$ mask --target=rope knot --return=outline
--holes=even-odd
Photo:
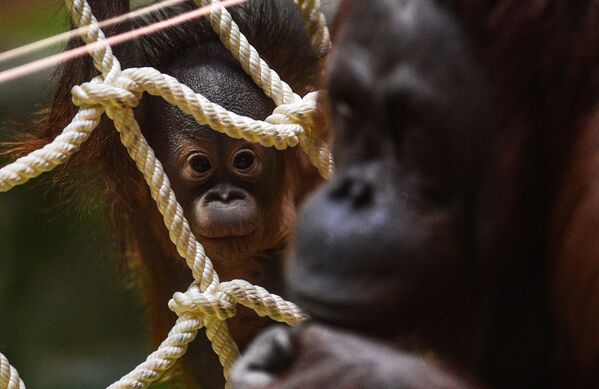
[[[168,305],[171,310],[180,316],[186,313],[190,313],[204,317],[215,317],[221,320],[225,320],[236,315],[236,302],[227,292],[220,291],[218,287],[216,293],[201,293],[198,282],[194,282],[185,293],[180,292],[176,292],[173,296]]]
[[[302,99],[296,94],[293,102],[288,103],[277,106],[273,112],[265,121],[272,124],[300,124],[308,133],[312,123],[311,113],[316,109],[316,104],[318,95],[318,91],[307,93]]]
[[[294,95],[294,101],[289,103],[279,105],[275,109],[272,114],[265,119],[265,122],[276,125],[286,125],[285,127],[293,128],[296,139],[291,146],[295,146],[300,139],[311,134],[312,122],[311,114],[316,108],[316,104],[317,92],[310,92],[302,98],[298,95]],[[286,142],[287,136],[279,136],[275,141],[275,147],[278,149],[283,149],[287,146]]]
[[[307,94],[302,98],[296,95],[296,99],[291,103],[279,105],[269,117],[264,121],[274,124],[292,124],[299,125],[303,130],[298,135],[302,149],[308,154],[310,160],[317,168],[322,176],[327,179],[331,176],[333,167],[333,161],[329,150],[325,142],[321,139],[313,134],[313,128],[315,124],[312,115],[317,109],[318,91],[314,91]]]
[[[75,105],[80,106],[102,106],[106,108],[113,108],[120,109],[135,108],[139,103],[142,92],[136,89],[136,83],[122,76],[113,83],[106,82],[100,77],[94,78],[91,82],[87,82],[73,87],[71,91],[73,96],[72,100]]]
[[[295,325],[307,318],[296,305],[283,299],[277,295],[269,293],[266,289],[243,280],[234,280],[220,283],[214,292],[201,292],[198,281],[194,281],[185,293],[176,292],[169,302],[169,308],[179,316],[186,314],[196,315],[202,318],[215,317],[223,321],[234,316],[236,312],[236,305],[240,304],[253,310],[260,316],[268,316],[275,320],[289,324]]]

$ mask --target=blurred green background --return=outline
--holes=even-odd
[[[100,210],[92,203],[84,215],[70,209],[69,205],[48,183],[51,177],[44,177],[0,195],[0,349],[17,369],[29,388],[100,388],[108,385],[129,371],[147,355],[144,311],[135,290],[127,286],[124,275],[119,271],[114,252],[102,224]],[[0,52],[64,31],[68,25],[63,3],[59,0],[0,0]],[[25,122],[31,118],[31,113],[50,101],[52,87],[49,70],[0,85],[0,141],[9,140],[16,128],[9,121]],[[55,47],[34,57],[23,58],[10,63],[0,63],[0,71],[39,57],[58,52],[61,48]],[[0,157],[0,166],[8,162]]]

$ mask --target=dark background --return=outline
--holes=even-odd
[[[49,185],[51,175],[45,175],[7,193],[0,193],[0,350],[18,370],[28,388],[96,388],[105,387],[127,373],[151,351],[146,347],[144,313],[135,290],[127,285],[127,277],[118,269],[114,251],[102,225],[101,208],[91,203],[84,213],[71,209],[71,204]],[[0,52],[67,30],[67,16],[61,0],[0,0]],[[0,85],[0,141],[9,140],[17,130],[12,121],[25,123],[32,118],[32,113],[50,100],[52,87],[48,70]],[[36,58],[58,52],[61,46],[9,63],[0,63],[0,71]],[[0,167],[8,161],[0,156]]]

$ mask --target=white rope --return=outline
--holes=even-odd
[[[204,249],[194,236],[160,162],[142,134],[133,112],[144,92],[161,97],[192,116],[199,122],[227,135],[279,149],[300,145],[323,176],[328,177],[332,170],[331,156],[323,140],[313,136],[313,124],[310,113],[315,110],[317,94],[313,93],[301,98],[265,63],[239,30],[228,12],[215,0],[195,0],[200,5],[212,4],[214,8],[210,16],[210,22],[224,44],[239,61],[242,67],[277,105],[276,111],[264,121],[255,120],[228,111],[169,76],[150,68],[132,68],[121,71],[120,65],[108,45],[101,45],[91,53],[94,65],[102,75],[72,89],[73,103],[81,108],[72,121],[52,143],[0,169],[0,191],[6,191],[62,164],[76,151],[98,125],[101,115],[105,112],[113,122],[127,151],[144,177],[169,233],[169,237],[192,272],[194,280],[185,293],[175,293],[168,306],[180,317],[160,346],[132,371],[113,384],[110,388],[144,388],[161,377],[184,354],[200,328],[206,326],[206,333],[223,367],[224,375],[227,379],[239,352],[227,328],[226,320],[235,315],[237,303],[252,309],[260,316],[268,316],[275,320],[294,326],[306,318],[296,305],[270,293],[264,288],[239,280],[221,283]],[[81,36],[86,43],[103,42],[105,37],[86,0],[65,0],[77,28],[86,27]],[[297,1],[313,44],[328,46],[328,31],[317,1]],[[0,389],[23,387],[14,370],[3,355],[0,359]]]
[[[281,80],[277,73],[268,66],[260,57],[257,51],[248,41],[232,18],[229,12],[222,6],[218,0],[195,0],[196,4],[200,6],[213,5],[214,11],[210,13],[209,18],[211,24],[223,44],[239,62],[244,70],[264,92],[267,96],[272,98],[276,105],[287,104],[298,100],[299,96],[295,95],[287,83]]]
[[[326,19],[322,11],[320,0],[293,0],[299,5],[307,30],[308,35],[310,36],[312,45],[315,47],[321,47],[325,49],[329,48],[331,43],[330,41],[329,28],[328,30]]]
[[[5,389],[25,389],[25,386],[18,373],[16,369],[12,366],[10,364],[7,358],[0,352],[0,388]]]
[[[82,143],[87,140],[92,131],[96,128],[104,111],[103,107],[89,107],[79,111],[75,116],[72,121],[53,142],[31,153],[0,169],[0,192],[5,192],[11,189],[15,186],[23,184],[32,178],[36,177],[45,172],[53,170],[57,166],[66,162],[72,154],[78,151]]]

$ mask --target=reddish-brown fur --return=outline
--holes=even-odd
[[[516,171],[535,152],[537,174],[544,182],[546,190],[529,194],[547,206],[547,238],[539,249],[547,252],[548,270],[552,275],[553,312],[556,320],[555,335],[559,363],[567,369],[558,375],[563,383],[583,387],[592,383],[599,383],[599,263],[599,201],[597,185],[599,181],[599,29],[599,0],[577,2],[540,0],[465,1],[457,0],[456,4],[474,35],[487,63],[488,74],[496,85],[505,85],[501,93],[511,95],[501,101],[508,104],[501,109],[509,118],[512,127],[506,139],[514,153],[506,155],[508,165]],[[528,126],[528,139],[521,139],[519,126]]]

